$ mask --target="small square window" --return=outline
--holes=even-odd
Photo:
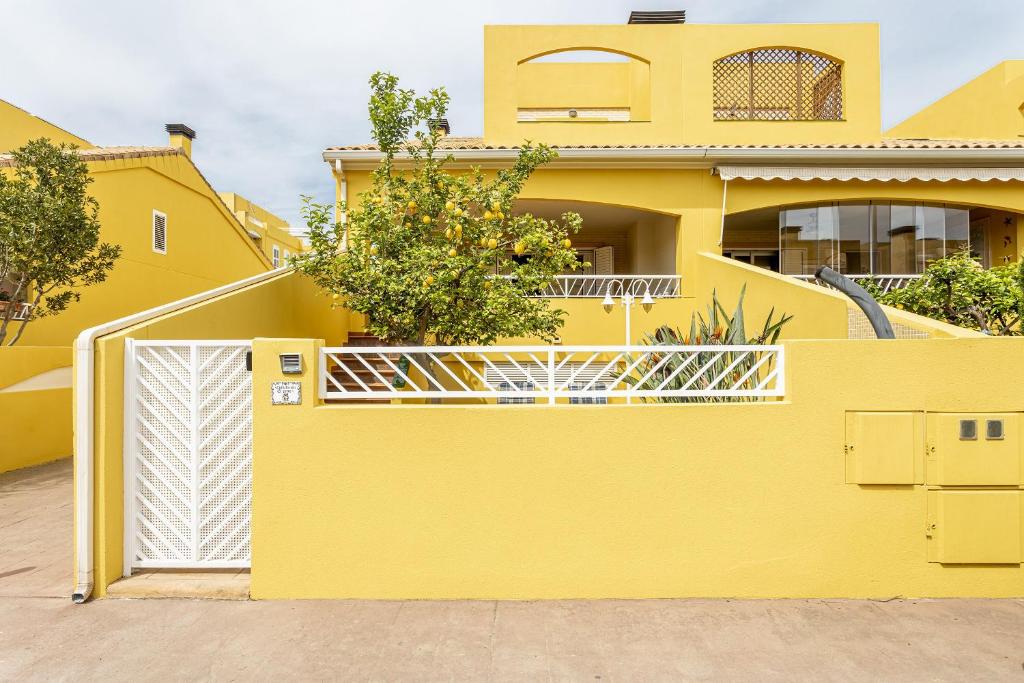
[[[975,440],[978,438],[977,433],[977,421],[972,419],[970,420],[959,420],[959,436],[960,440]]]
[[[1004,427],[1003,420],[999,419],[994,420],[986,420],[986,440],[1002,440],[1004,437]]]

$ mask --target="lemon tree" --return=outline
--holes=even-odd
[[[551,282],[555,275],[579,267],[570,237],[581,228],[580,216],[568,212],[554,221],[514,212],[512,204],[533,172],[557,154],[547,146],[524,144],[511,166],[487,175],[477,168],[451,173],[445,168],[454,158],[439,153],[440,130],[430,128],[430,121],[444,116],[450,99],[442,88],[421,96],[399,86],[397,77],[379,72],[370,79],[372,92],[369,107],[372,135],[384,156],[372,175],[372,186],[351,205],[339,204],[343,221],[334,221],[334,207],[304,199],[303,213],[309,228],[311,250],[292,263],[337,298],[339,304],[366,315],[368,331],[388,343],[420,345],[490,344],[502,337],[537,337],[550,342],[563,322],[564,311],[552,307],[547,299],[530,297]]]
[[[875,283],[868,282],[866,288],[881,303],[994,336],[1018,336],[1022,335],[1021,322],[1024,318],[1024,260],[985,269],[970,254],[967,249],[930,263],[921,277],[912,281],[907,287],[883,293]]]

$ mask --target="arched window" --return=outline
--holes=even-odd
[[[716,60],[713,67],[713,84],[714,118],[718,120],[785,120],[796,121],[819,120],[843,120],[842,64],[826,56],[791,48],[765,48],[738,53]]]

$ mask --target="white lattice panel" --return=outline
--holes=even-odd
[[[251,508],[252,451],[251,374],[245,365],[249,342],[144,342],[129,340],[126,351],[126,490],[132,492],[126,508],[127,567],[222,567],[249,566],[249,527]]]

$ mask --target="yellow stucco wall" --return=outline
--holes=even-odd
[[[106,586],[122,575],[123,529],[123,466],[124,340],[129,337],[136,339],[251,339],[262,335],[287,336],[311,336],[339,344],[346,338],[348,317],[344,309],[333,309],[331,300],[319,291],[311,281],[292,272],[285,272],[280,275],[238,291],[149,321],[97,339],[95,354],[95,372],[94,467],[95,485],[94,512],[95,574],[96,596],[105,595]]]
[[[19,148],[30,140],[45,137],[56,143],[67,143],[76,145],[82,148],[89,148],[94,146],[87,141],[6,101],[0,99],[0,153],[6,152]]]
[[[866,486],[845,483],[845,412],[851,410],[964,411],[1024,411],[1024,370],[1004,360],[1024,350],[1021,339],[903,341],[795,341],[787,343],[787,400],[765,404],[517,407],[327,406],[271,406],[266,398],[268,383],[280,378],[275,354],[297,343],[259,342],[254,353],[254,469],[252,594],[254,598],[521,599],[550,598],[1024,596],[1024,569],[1019,564],[943,566],[929,561],[925,531],[928,488],[922,485]],[[313,396],[312,342],[308,342],[304,395]],[[943,367],[943,373],[923,372],[924,367]],[[924,468],[923,448],[913,455]]]
[[[82,329],[172,301],[262,272],[271,266],[186,155],[164,156],[89,162],[90,173],[94,180],[88,191],[100,202],[101,240],[122,245],[122,255],[104,283],[81,289],[81,300],[59,316],[41,318],[29,324],[19,345],[69,345]],[[156,253],[152,247],[152,217],[154,209],[167,215],[167,254]]]
[[[880,132],[880,84],[878,25],[872,24],[813,25],[761,24],[737,25],[685,24],[671,25],[486,26],[484,32],[484,135],[490,144],[518,144],[525,139],[553,144],[754,144],[817,142],[852,142],[878,139]],[[765,47],[794,47],[829,55],[843,63],[844,120],[803,122],[771,121],[714,121],[712,103],[712,64],[716,59],[741,51]],[[542,106],[540,99],[524,94],[518,85],[524,80],[535,84],[535,90],[555,97],[559,86],[546,80],[558,77],[560,64],[536,64],[528,61],[543,54],[572,49],[616,52],[650,64],[650,120],[623,122],[589,122],[581,120],[552,122],[517,122],[516,109],[521,100],[534,107]],[[578,95],[592,101],[608,101],[597,92],[583,92]],[[593,90],[601,89],[600,81],[591,81]]]
[[[13,386],[38,375],[71,366],[72,354],[70,347],[51,347],[9,346],[0,348],[0,473],[45,462],[72,455],[72,425],[71,421],[72,397],[70,387],[45,389],[11,390]]]
[[[886,132],[886,137],[948,139],[953,138],[1013,140],[1024,137],[1024,60],[1004,61],[921,110]]]

